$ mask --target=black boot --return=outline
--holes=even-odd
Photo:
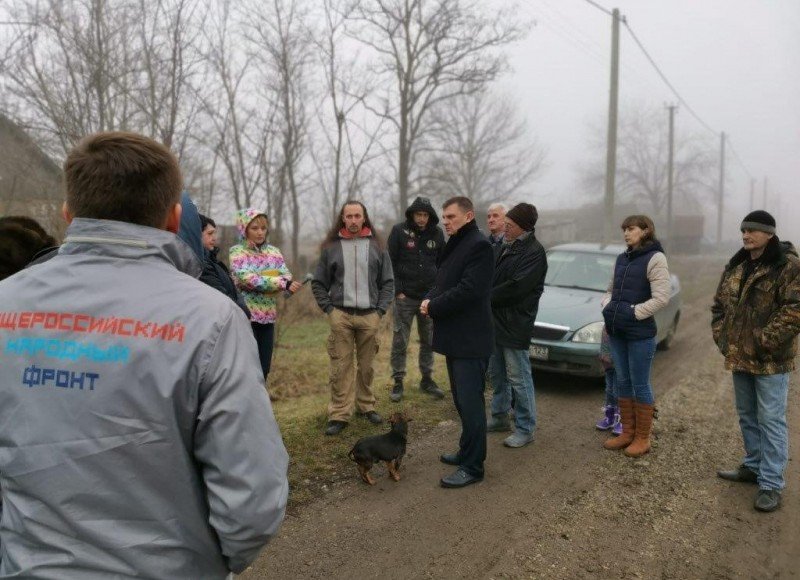
[[[395,379],[395,383],[392,389],[390,396],[391,401],[398,402],[402,399],[403,393],[404,388],[402,379],[397,378],[399,379]]]
[[[333,436],[338,435],[341,431],[347,427],[347,422],[335,420],[330,420],[327,424],[324,433],[329,436]]]
[[[434,398],[439,399],[444,399],[444,394],[443,392],[429,375],[427,375],[422,378],[420,385],[420,389],[424,392],[430,395]]]

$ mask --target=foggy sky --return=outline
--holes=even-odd
[[[695,112],[716,131],[725,131],[746,167],[757,180],[756,207],[760,207],[763,175],[769,178],[767,209],[777,215],[779,234],[796,239],[800,213],[796,188],[800,181],[800,2],[794,0],[747,1],[743,0],[598,0],[608,10],[617,6],[652,57]],[[542,207],[554,207],[580,189],[577,173],[581,163],[591,158],[587,146],[590,123],[607,123],[611,18],[583,0],[525,0],[521,12],[537,23],[526,39],[510,49],[512,71],[499,85],[515,96],[532,129],[548,150],[548,169],[534,185],[535,192],[546,195],[537,200]],[[628,103],[662,107],[677,100],[652,68],[623,26],[620,35],[620,115]],[[732,156],[727,156],[725,231],[736,237],[739,220],[749,208],[750,180]],[[676,117],[676,134],[684,131],[709,136],[709,144],[718,150],[719,137],[704,130],[682,106]]]

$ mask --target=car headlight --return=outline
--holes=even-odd
[[[600,321],[591,323],[577,330],[571,339],[572,342],[585,343],[601,343],[604,322]]]

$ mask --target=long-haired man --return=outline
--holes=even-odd
[[[360,201],[349,200],[344,203],[335,222],[322,244],[321,255],[312,280],[312,290],[319,306],[327,316],[331,329],[327,346],[331,362],[330,379],[331,400],[328,406],[328,421],[325,431],[326,435],[337,435],[346,427],[355,409],[374,425],[383,421],[375,409],[376,400],[372,390],[374,358],[378,350],[378,332],[381,319],[387,311],[394,295],[394,284],[391,260],[370,221],[366,207]],[[353,381],[354,355],[356,362],[355,382]]]

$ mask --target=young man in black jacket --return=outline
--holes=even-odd
[[[528,351],[547,269],[546,253],[534,234],[538,213],[533,205],[521,202],[506,213],[505,220],[505,235],[501,251],[495,265],[491,300],[495,334],[495,346],[489,365],[489,377],[494,390],[491,404],[492,418],[488,426],[489,431],[510,431],[508,415],[513,400],[515,432],[504,440],[504,445],[514,448],[523,447],[532,441],[536,422],[534,387]]]
[[[391,355],[391,367],[394,384],[390,397],[393,402],[399,402],[403,395],[407,350],[413,320],[416,318],[420,344],[419,367],[422,378],[419,389],[438,399],[442,399],[444,394],[432,378],[433,366],[433,352],[431,346],[432,321],[419,312],[420,304],[433,285],[437,270],[436,261],[444,245],[443,231],[437,226],[439,219],[429,200],[418,196],[405,212],[406,220],[394,226],[388,240],[388,248],[394,274],[396,299],[394,306],[394,328]]]
[[[219,249],[216,245],[216,223],[211,218],[199,213],[202,243],[205,253],[202,272],[199,279],[203,282],[226,295],[240,307],[249,320],[250,312],[245,303],[244,299],[236,288],[226,265],[218,259]]]
[[[433,351],[445,355],[453,399],[462,423],[462,432],[457,453],[443,454],[439,459],[444,463],[457,466],[457,470],[440,481],[443,487],[458,488],[483,480],[483,465],[486,455],[486,421],[484,399],[484,379],[488,361],[494,346],[494,341],[490,300],[494,265],[493,249],[489,241],[476,225],[472,202],[467,197],[454,197],[443,204],[442,220],[449,239],[440,257],[434,286],[420,306],[420,311],[433,320]]]

